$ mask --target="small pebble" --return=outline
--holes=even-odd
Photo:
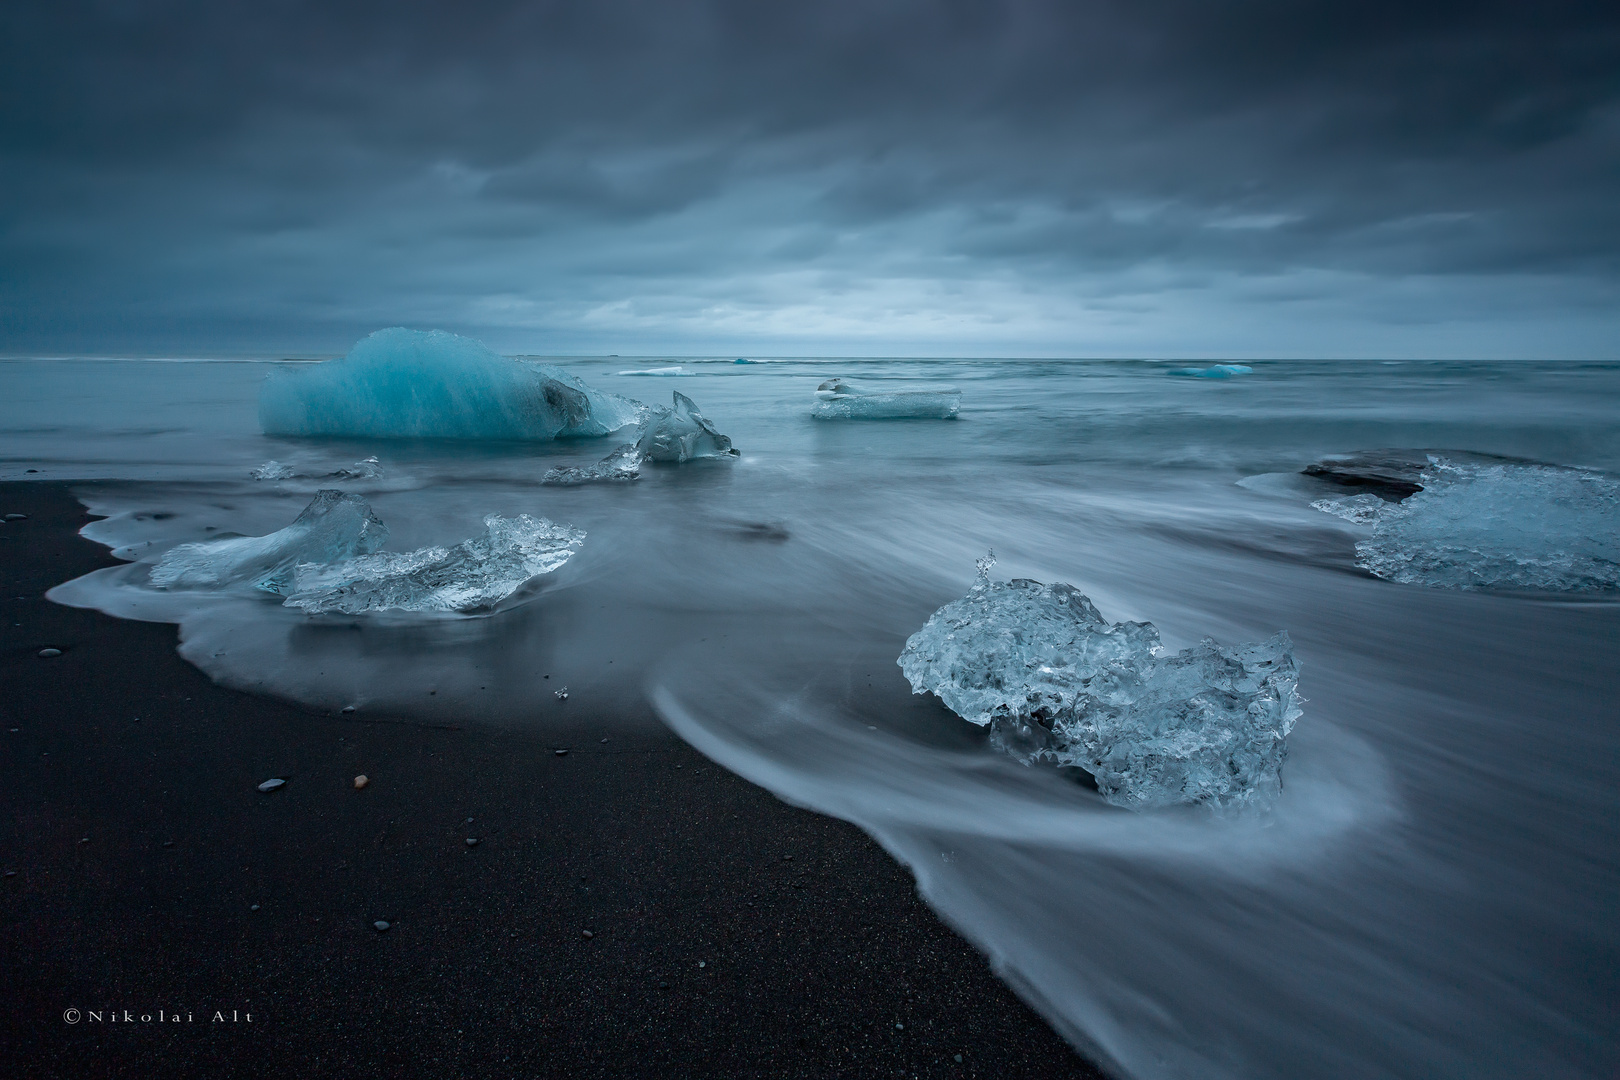
[[[960,1053],[953,1056],[955,1062],[960,1063],[963,1061],[963,1057]]]
[[[582,930],[582,936],[586,939],[590,939],[594,937],[594,933],[590,930]]]
[[[81,844],[85,844],[90,842],[90,838],[87,836],[81,838],[78,842]]]
[[[16,876],[16,871],[12,870],[8,870],[4,872],[4,876],[9,878]]]
[[[661,979],[658,984],[660,989],[666,989],[669,987],[669,983]]]
[[[466,819],[466,823],[470,824],[474,822],[474,818],[470,816]]]
[[[161,846],[165,848],[169,848],[174,845],[174,841],[170,840],[165,840]]]
[[[369,779],[366,775],[362,774],[354,777],[353,782],[354,789],[364,789],[369,783]]]
[[[257,903],[250,905],[250,911],[256,912],[260,910],[261,905]]]
[[[356,707],[352,705],[347,705],[340,711],[345,714],[351,714],[356,711]]]
[[[388,921],[382,920],[377,920],[372,924],[377,931],[384,932],[388,930],[391,925]]]
[[[706,961],[699,961],[697,966],[701,969],[706,967]]]
[[[465,841],[466,846],[470,848],[478,846],[480,842],[479,838],[473,838],[469,837]]]
[[[566,756],[569,751],[565,748],[561,749],[556,749],[554,752],[555,756]]]
[[[10,521],[23,520],[27,519],[27,515],[19,513],[9,513],[5,515],[5,521]],[[36,470],[28,470],[32,472]]]
[[[904,1028],[903,1023],[898,1023],[898,1021],[895,1025],[896,1030],[903,1030]]]
[[[604,744],[610,741],[608,738],[604,738],[599,741]]]
[[[260,792],[271,792],[285,785],[286,781],[284,779],[274,778],[257,785]]]
[[[40,650],[37,655],[42,658],[52,658],[62,656],[62,650],[47,647]]]

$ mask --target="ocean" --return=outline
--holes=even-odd
[[[1620,467],[1620,363],[1253,361],[1231,378],[1175,377],[1184,362],[790,359],[739,365],[730,358],[550,358],[594,387],[661,405],[684,393],[741,452],[737,459],[646,464],[635,482],[542,485],[547,469],[599,460],[615,437],[546,443],[265,437],[258,426],[258,387],[279,360],[19,359],[0,361],[0,479],[68,480],[100,520],[84,532],[134,562],[56,588],[53,600],[181,626],[181,654],[220,683],[315,705],[474,725],[624,729],[660,721],[714,761],[792,803],[855,822],[913,871],[922,896],[1079,1050],[1129,1077],[1609,1076],[1620,1070],[1614,1002],[1620,999],[1620,596],[1614,590],[1450,589],[1381,579],[1357,565],[1369,529],[1310,506],[1336,492],[1300,471],[1327,456],[1386,448],[1499,456],[1587,469],[1595,507],[1514,503],[1513,536],[1570,512],[1576,521],[1615,521],[1602,488]],[[994,550],[993,577],[1072,583],[1110,620],[1152,621],[1172,652],[1209,637],[1226,645],[1291,635],[1304,699],[1274,806],[1232,815],[1191,807],[1137,813],[1110,805],[1070,770],[1014,762],[932,696],[914,694],[895,663],[910,634],[975,583],[975,560]],[[263,596],[153,590],[145,574],[175,544],[281,529],[324,487],[362,495],[390,529],[390,550],[452,544],[477,533],[486,514],[530,514],[585,531],[579,552],[521,602],[478,617],[392,613],[311,617]],[[962,412],[951,420],[816,420],[814,388],[837,375],[877,388],[959,387]],[[251,477],[271,459],[296,475],[282,481]]]

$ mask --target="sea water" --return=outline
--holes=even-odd
[[[0,363],[0,477],[69,480],[103,520],[85,531],[133,562],[55,589],[58,601],[181,624],[181,654],[223,683],[337,707],[479,723],[624,730],[655,714],[704,754],[790,802],[855,821],[914,871],[922,895],[1076,1046],[1121,1074],[1136,1077],[1613,1076],[1620,1068],[1614,1000],[1620,999],[1620,608],[1612,594],[1440,589],[1379,579],[1356,564],[1369,528],[1310,507],[1344,494],[1298,472],[1323,456],[1377,448],[1452,449],[1620,473],[1620,364],[1250,361],[1241,379],[1176,378],[1185,363],[799,360],[753,364],[654,357],[552,360],[596,389],[661,402],[649,379],[617,374],[680,365],[680,388],[741,454],[734,459],[645,464],[634,481],[570,485],[541,483],[549,469],[591,466],[614,448],[614,437],[557,444],[270,438],[257,425],[258,387],[276,363],[21,359]],[[1291,635],[1303,701],[1271,810],[1225,817],[1194,808],[1120,810],[1068,771],[1017,763],[930,695],[914,695],[896,661],[908,637],[975,582],[974,561],[993,547],[998,577],[1072,583],[1113,620],[1151,621],[1172,653],[1209,637],[1226,646]],[[527,514],[585,532],[584,544],[522,603],[487,615],[308,615],[268,596],[154,590],[148,569],[176,544],[284,529],[323,487],[361,495],[389,528],[392,551],[455,545],[488,516]],[[950,384],[962,393],[957,418],[830,423],[812,418],[816,386],[834,377],[893,392]],[[358,461],[376,456],[377,474],[332,479]],[[253,479],[273,459],[286,479]]]

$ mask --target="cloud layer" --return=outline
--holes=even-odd
[[[119,2],[9,5],[0,16],[0,266],[0,315],[9,350],[343,350],[355,336],[384,324],[447,326],[525,351],[1093,355],[1613,355],[1620,323],[1620,18],[1611,5],[1157,0],[1134,3],[920,0],[767,4],[694,0],[445,4]]]

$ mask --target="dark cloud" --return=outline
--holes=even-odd
[[[1612,4],[1147,0],[1135,3],[897,0],[805,4],[672,0],[553,3],[109,3],[15,3],[0,10],[0,324],[15,348],[86,342],[137,348],[138,339],[337,342],[376,323],[430,319],[522,345],[700,347],[935,347],[967,340],[994,351],[1199,350],[1198,327],[1228,327],[1229,349],[1282,347],[1263,331],[1279,283],[1337,313],[1343,328],[1424,325],[1408,296],[1426,296],[1433,328],[1516,319],[1524,337],[1589,351],[1613,339],[1615,323],[1595,314],[1620,291],[1620,12]],[[1096,322],[1094,305],[1141,312],[1136,325]]]

